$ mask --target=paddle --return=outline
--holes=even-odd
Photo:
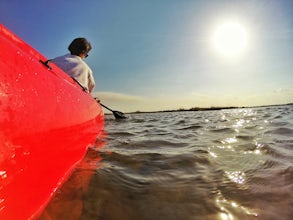
[[[125,114],[119,111],[115,111],[104,105],[96,98],[94,99],[102,106],[112,112],[115,118],[118,119],[124,119],[128,118],[124,115]]]
[[[104,105],[100,102],[98,98],[94,98],[100,105],[112,112],[115,118],[118,119],[124,119],[128,118],[124,115],[124,113],[117,111],[115,111]],[[85,91],[87,91],[87,89],[82,85],[74,78],[72,77],[73,80],[78,83],[79,86]]]
[[[117,111],[115,111],[104,105],[100,102],[98,98],[94,98],[99,104],[113,113],[115,118],[118,119],[124,119],[128,118],[124,115],[124,113]],[[51,66],[49,66],[49,63],[53,60],[42,61],[41,59],[40,62],[44,65],[50,70],[52,70]],[[70,77],[84,90],[82,91],[88,92],[87,88],[86,88],[77,80],[73,77]]]

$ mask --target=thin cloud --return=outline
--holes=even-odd
[[[121,93],[105,92],[96,92],[92,95],[98,97],[102,103],[114,109],[127,112],[144,111],[157,111],[166,110],[189,109],[195,107],[241,107],[258,106],[263,105],[282,104],[293,103],[293,89],[289,88],[283,88],[281,89],[273,90],[262,93],[254,94],[246,94],[238,95],[234,94],[228,95],[209,95],[198,93],[192,93],[185,95],[173,97],[166,95],[161,95],[155,98],[149,97],[137,96],[126,94]]]
[[[107,92],[94,92],[93,95],[95,97],[97,97],[101,99],[102,100],[104,99],[111,102],[116,101],[125,101],[130,102],[143,101],[144,99],[142,97],[131,95],[121,93]]]

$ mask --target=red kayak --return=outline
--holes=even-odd
[[[71,173],[74,167],[84,156],[89,146],[94,144],[97,137],[101,132],[104,126],[104,116],[100,105],[93,99],[91,95],[83,91],[77,83],[54,64],[44,65],[46,58],[6,28],[0,24],[0,124],[0,220],[13,220],[32,219],[37,218],[55,192]]]

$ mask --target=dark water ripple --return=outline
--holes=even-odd
[[[46,213],[54,219],[101,219],[105,220],[128,219],[160,219],[173,220],[216,219],[223,220],[262,219],[266,220],[275,219],[290,220],[293,214],[293,106],[286,106],[195,112],[185,112],[134,114],[124,121],[118,121],[109,116],[106,120],[105,129],[107,133],[104,138],[97,140],[97,147],[91,149],[85,160],[47,208]]]

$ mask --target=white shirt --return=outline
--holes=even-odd
[[[95,83],[92,70],[91,69],[82,59],[82,58],[76,55],[66,54],[67,55],[60,56],[53,59],[52,62],[54,63],[66,73],[70,76],[77,80],[80,84],[90,92],[92,92],[95,86]]]

